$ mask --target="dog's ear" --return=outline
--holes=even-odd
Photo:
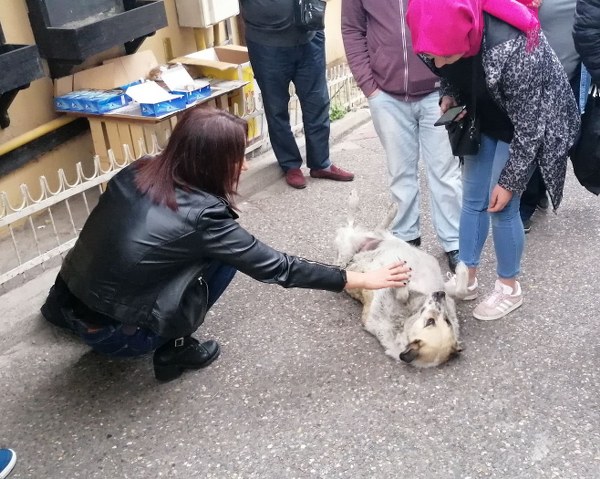
[[[422,340],[415,340],[409,344],[405,350],[400,354],[400,358],[403,362],[410,363],[415,360],[419,356],[419,352],[422,346]]]

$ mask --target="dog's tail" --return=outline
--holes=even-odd
[[[392,222],[396,216],[398,208],[396,203],[391,203],[388,208],[388,210],[386,216],[378,226],[379,231],[380,230],[388,230],[390,225],[392,224]]]
[[[348,226],[354,226],[354,222],[358,212],[359,206],[359,198],[357,190],[353,189],[350,193],[348,200],[348,211],[347,216]]]

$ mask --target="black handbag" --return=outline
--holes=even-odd
[[[473,115],[468,115],[460,121],[451,123],[446,126],[453,155],[459,157],[476,155],[479,151],[481,138],[479,119],[475,116],[473,111]]]
[[[314,31],[323,30],[325,27],[325,18],[326,2],[323,0],[295,0],[295,23],[297,27],[310,31]]]
[[[468,111],[466,116],[462,120],[452,122],[446,126],[453,155],[459,157],[476,155],[479,151],[481,139],[480,122],[476,112],[476,82],[477,66],[479,63],[479,57],[476,57],[473,62],[472,75],[472,111]]]
[[[585,111],[581,118],[581,127],[579,136],[577,141],[570,153],[574,174],[581,185],[594,194],[600,195],[600,89],[597,85],[593,85],[588,96]]]

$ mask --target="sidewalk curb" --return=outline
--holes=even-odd
[[[2,295],[2,313],[0,317],[0,351],[5,352],[34,334],[44,322],[39,311],[47,296],[49,290],[55,279],[60,267],[55,267],[45,271],[38,276],[18,287],[9,291]]]
[[[50,287],[53,283],[60,268],[56,267],[46,271],[38,276],[22,285],[7,292],[2,295],[2,314],[0,318],[0,351],[6,351],[31,336],[40,326],[43,322],[39,309],[45,300]],[[271,148],[265,152],[251,160],[251,168],[243,174],[239,187],[239,193],[242,198],[248,198],[283,178],[282,171],[279,167]],[[330,143],[334,143],[347,134],[370,120],[370,111],[366,108],[361,108],[348,114],[331,124]],[[303,136],[298,139],[298,144],[303,152],[305,141]]]
[[[248,198],[261,191],[273,183],[283,178],[283,172],[279,167],[272,149],[269,144],[268,150],[256,157],[250,160],[250,167],[248,171],[242,174],[238,190],[240,197],[244,198]],[[368,108],[361,108],[350,112],[342,118],[331,123],[330,144],[334,143],[347,134],[370,120],[371,116]],[[305,138],[302,136],[296,140],[303,154],[305,146]]]

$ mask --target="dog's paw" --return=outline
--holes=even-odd
[[[459,299],[469,294],[468,289],[468,269],[464,262],[460,261],[457,266],[455,274],[450,276],[448,280],[444,283],[444,288],[447,294],[451,296]]]

